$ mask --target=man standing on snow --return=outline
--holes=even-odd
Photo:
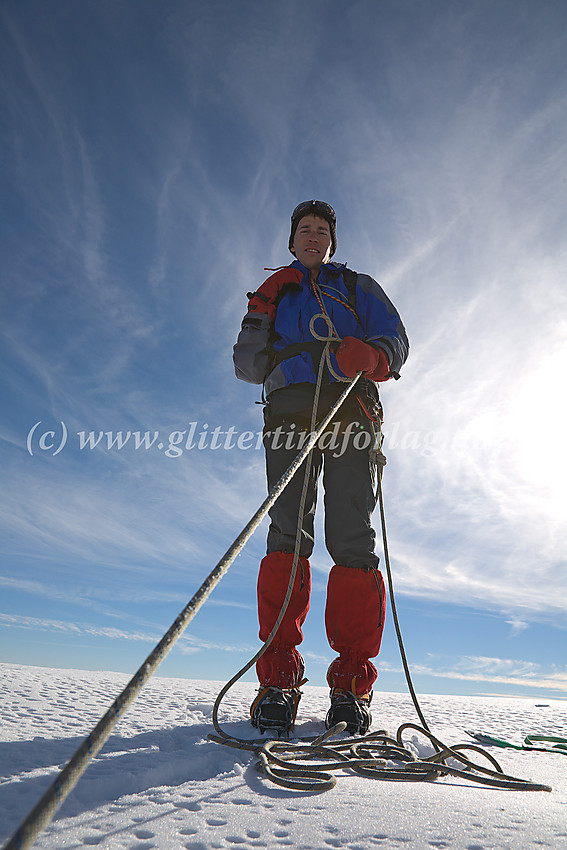
[[[401,318],[379,285],[371,277],[353,272],[343,264],[329,262],[337,247],[335,211],[328,204],[314,200],[300,203],[292,213],[289,249],[297,259],[268,278],[250,298],[233,354],[237,378],[264,385],[266,398],[264,439],[269,490],[276,483],[297,455],[301,432],[309,429],[320,362],[328,335],[335,338],[326,359],[316,417],[321,421],[342,393],[345,382],[362,372],[361,378],[314,451],[302,525],[300,559],[290,602],[275,638],[256,666],[260,689],[251,709],[252,724],[260,729],[273,728],[288,731],[293,726],[305,667],[297,647],[303,638],[301,629],[309,608],[311,580],[309,558],[313,549],[317,479],[322,469],[325,494],[325,543],[334,563],[329,575],[325,616],[326,631],[330,645],[338,654],[327,671],[332,703],[325,722],[328,728],[345,719],[349,731],[364,734],[372,723],[369,708],[377,670],[370,660],[379,654],[385,614],[385,587],[375,551],[375,534],[370,521],[375,505],[376,463],[372,452],[381,411],[377,383],[395,377],[408,356],[408,341]],[[266,641],[281,610],[291,574],[303,477],[298,471],[271,509],[266,556],[261,562],[258,580],[258,609],[261,639]]]

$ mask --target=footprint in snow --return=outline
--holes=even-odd
[[[185,801],[177,801],[172,804],[177,808],[196,812],[201,811],[202,807],[199,803],[195,802]]]

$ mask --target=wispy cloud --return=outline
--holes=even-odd
[[[546,670],[538,663],[506,659],[477,656],[463,656],[458,660],[457,664],[449,668],[441,666],[413,665],[413,672],[417,674],[439,678],[467,681],[479,681],[512,686],[551,690],[556,691],[567,691],[567,668],[556,667]]]
[[[267,4],[244,19],[240,7],[192,9],[175,2],[147,36],[156,53],[141,56],[122,35],[152,24],[127,10],[119,21],[96,5],[60,26],[56,12],[42,28],[16,4],[3,8],[8,86],[0,94],[8,123],[6,281],[1,313],[5,400],[1,442],[4,488],[0,497],[8,589],[110,615],[112,590],[118,605],[174,602],[213,566],[265,496],[262,451],[192,451],[176,459],[124,451],[65,452],[56,457],[28,457],[24,440],[34,421],[65,420],[70,430],[183,430],[191,420],[257,431],[261,426],[260,389],[235,381],[230,355],[249,292],[268,274],[263,268],[288,262],[289,212],[300,199],[320,196],[337,206],[340,259],[380,279],[405,319],[413,349],[400,381],[383,386],[386,438],[385,499],[396,588],[404,595],[504,613],[514,636],[536,619],[554,622],[565,615],[566,486],[562,388],[567,365],[564,220],[565,196],[561,175],[567,147],[563,32],[550,5],[529,16],[510,3],[511,28],[505,38],[488,39],[485,15],[453,4],[430,15],[417,6],[409,16],[362,1],[321,22],[318,6]],[[251,586],[231,586],[234,602],[223,602],[229,620],[253,598],[253,573],[264,546],[262,529],[239,565]],[[330,561],[318,519],[318,543],[313,558],[316,592],[323,592]],[[290,33],[300,62],[289,62]]]
[[[180,651],[184,654],[193,654],[197,652],[215,650],[226,652],[247,654],[251,656],[255,654],[258,650],[257,646],[238,644],[228,644],[205,641],[189,636],[185,638],[182,638],[179,647]]]
[[[157,644],[161,637],[159,633],[136,632],[110,627],[105,627],[96,625],[20,615],[0,613],[0,626],[7,628],[75,635],[73,636],[86,635],[97,638],[104,638],[113,641],[130,641]],[[178,640],[177,647],[182,654],[194,654],[199,652],[212,650],[233,653],[246,653],[252,655],[257,651],[257,647],[240,644],[229,644],[207,641],[185,633]]]
[[[506,622],[511,626],[511,635],[514,637],[521,633],[529,628],[529,624],[520,618],[521,617],[515,616]]]
[[[83,623],[77,623],[20,615],[13,615],[0,613],[0,622],[4,627],[46,632],[67,633],[75,635],[87,635],[107,638],[111,640],[121,640],[151,642],[157,642],[160,636],[137,632],[128,632],[120,629],[91,625]]]

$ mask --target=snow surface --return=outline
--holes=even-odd
[[[147,685],[35,846],[39,848],[126,848],[130,850],[204,850],[210,848],[344,848],[348,850],[371,848],[455,848],[473,850],[544,847],[567,848],[567,757],[559,754],[531,753],[489,748],[506,773],[554,786],[552,793],[498,790],[449,777],[426,783],[379,781],[340,771],[335,789],[316,793],[294,792],[275,786],[256,772],[254,755],[210,742],[212,705],[223,683],[154,677]],[[130,677],[114,673],[61,670],[0,664],[2,783],[0,787],[1,841],[9,837],[122,689]],[[431,730],[450,745],[468,740],[465,729],[480,730],[519,744],[529,732],[567,736],[567,702],[555,700],[437,696],[419,698]],[[246,717],[256,686],[240,682],[228,694],[219,712],[223,729],[239,737],[254,737]],[[373,703],[374,727],[394,732],[402,722],[417,722],[409,696],[377,691]],[[299,736],[321,733],[328,699],[326,688],[305,686],[296,728]],[[430,752],[424,740],[409,734],[421,755]]]

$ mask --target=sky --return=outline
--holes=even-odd
[[[400,380],[383,386],[385,448],[384,497],[396,599],[415,686],[420,692],[567,697],[567,528],[567,453],[564,436],[567,311],[565,220],[567,215],[567,7],[558,0],[425,0],[291,0],[287,2],[81,1],[6,0],[0,7],[0,88],[2,127],[0,460],[1,468],[1,660],[42,666],[134,672],[265,498],[264,458],[259,442],[261,388],[235,380],[231,354],[250,291],[292,258],[287,249],[290,212],[303,199],[329,201],[337,211],[338,260],[379,280],[403,317],[412,348]],[[163,675],[226,680],[259,648],[255,607],[256,569],[265,552],[265,520],[159,669]],[[313,562],[314,592],[302,646],[310,684],[322,685],[332,656],[323,623],[326,578],[332,564],[324,546],[320,505]],[[377,690],[404,691],[405,684],[390,615],[380,657]]]

